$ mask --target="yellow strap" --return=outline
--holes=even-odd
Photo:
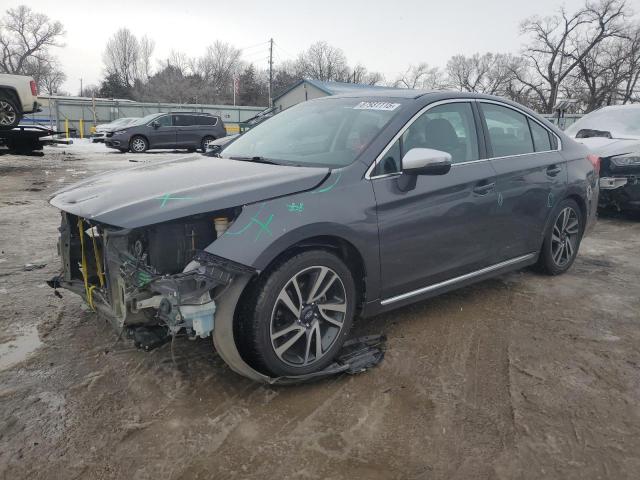
[[[91,236],[92,240],[95,260],[97,271],[98,276],[101,287],[104,287],[104,275],[100,258],[99,252],[95,238],[93,234]]]
[[[84,236],[83,225],[83,221],[79,216],[78,221],[78,228],[80,237],[81,247],[81,272],[82,272],[87,300],[91,308],[94,310],[92,299],[92,291],[89,287],[88,278],[88,273],[86,257],[85,253]]]

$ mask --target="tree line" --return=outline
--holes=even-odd
[[[276,62],[273,71],[273,94],[302,78],[424,89],[448,89],[494,94],[512,99],[540,112],[551,113],[559,99],[575,99],[578,112],[588,112],[607,104],[640,102],[640,21],[626,0],[587,0],[580,8],[569,12],[564,6],[547,16],[534,16],[523,20],[520,25],[522,44],[517,52],[491,52],[452,56],[443,68],[424,62],[413,64],[396,76],[389,78],[360,64],[350,65],[343,50],[324,41],[316,42],[290,60]],[[174,50],[164,60],[154,57],[154,41],[145,36],[138,37],[127,28],[118,30],[108,41],[103,52],[104,76],[99,85],[88,86],[83,93],[89,95],[157,102],[230,104],[235,99],[237,105],[268,105],[269,77],[265,61],[258,63],[244,60],[244,50],[225,42],[217,41],[210,45],[201,56],[193,57]],[[64,30],[61,24],[23,6],[8,10],[0,26],[0,71],[33,75],[46,93],[57,92],[65,78],[59,63],[51,51],[60,45]]]

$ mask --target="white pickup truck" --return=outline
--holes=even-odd
[[[39,105],[37,101],[37,88],[36,83],[31,77],[27,76],[7,74],[0,74],[0,130],[5,129],[10,129],[18,125],[24,114],[31,113],[39,111]]]

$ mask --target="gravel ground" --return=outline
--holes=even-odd
[[[58,479],[89,478],[174,479],[351,478],[386,479],[556,478],[560,479],[637,478],[640,467],[640,335],[639,329],[640,221],[632,218],[601,218],[594,232],[584,242],[572,271],[554,279],[523,270],[357,324],[362,333],[385,332],[389,338],[387,357],[377,368],[357,376],[345,376],[297,387],[266,387],[233,374],[215,354],[209,341],[175,340],[175,365],[168,345],[147,354],[137,350],[86,309],[78,297],[65,291],[59,300],[43,282],[59,271],[56,247],[59,213],[46,202],[55,189],[97,172],[130,166],[129,160],[154,161],[179,155],[173,151],[138,155],[109,152],[102,146],[83,143],[65,147],[47,147],[41,158],[0,154],[0,473],[0,478]]]

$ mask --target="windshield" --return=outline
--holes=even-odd
[[[401,103],[381,101],[365,101],[353,98],[341,98],[304,102],[292,107],[265,121],[245,133],[223,151],[223,158],[251,159],[257,157],[279,163],[302,165],[338,167],[350,165],[400,109]]]
[[[574,138],[579,132],[583,131],[579,136],[603,136],[613,138],[640,138],[640,108],[633,106],[614,106],[602,108],[586,115],[566,129],[565,133]]]

